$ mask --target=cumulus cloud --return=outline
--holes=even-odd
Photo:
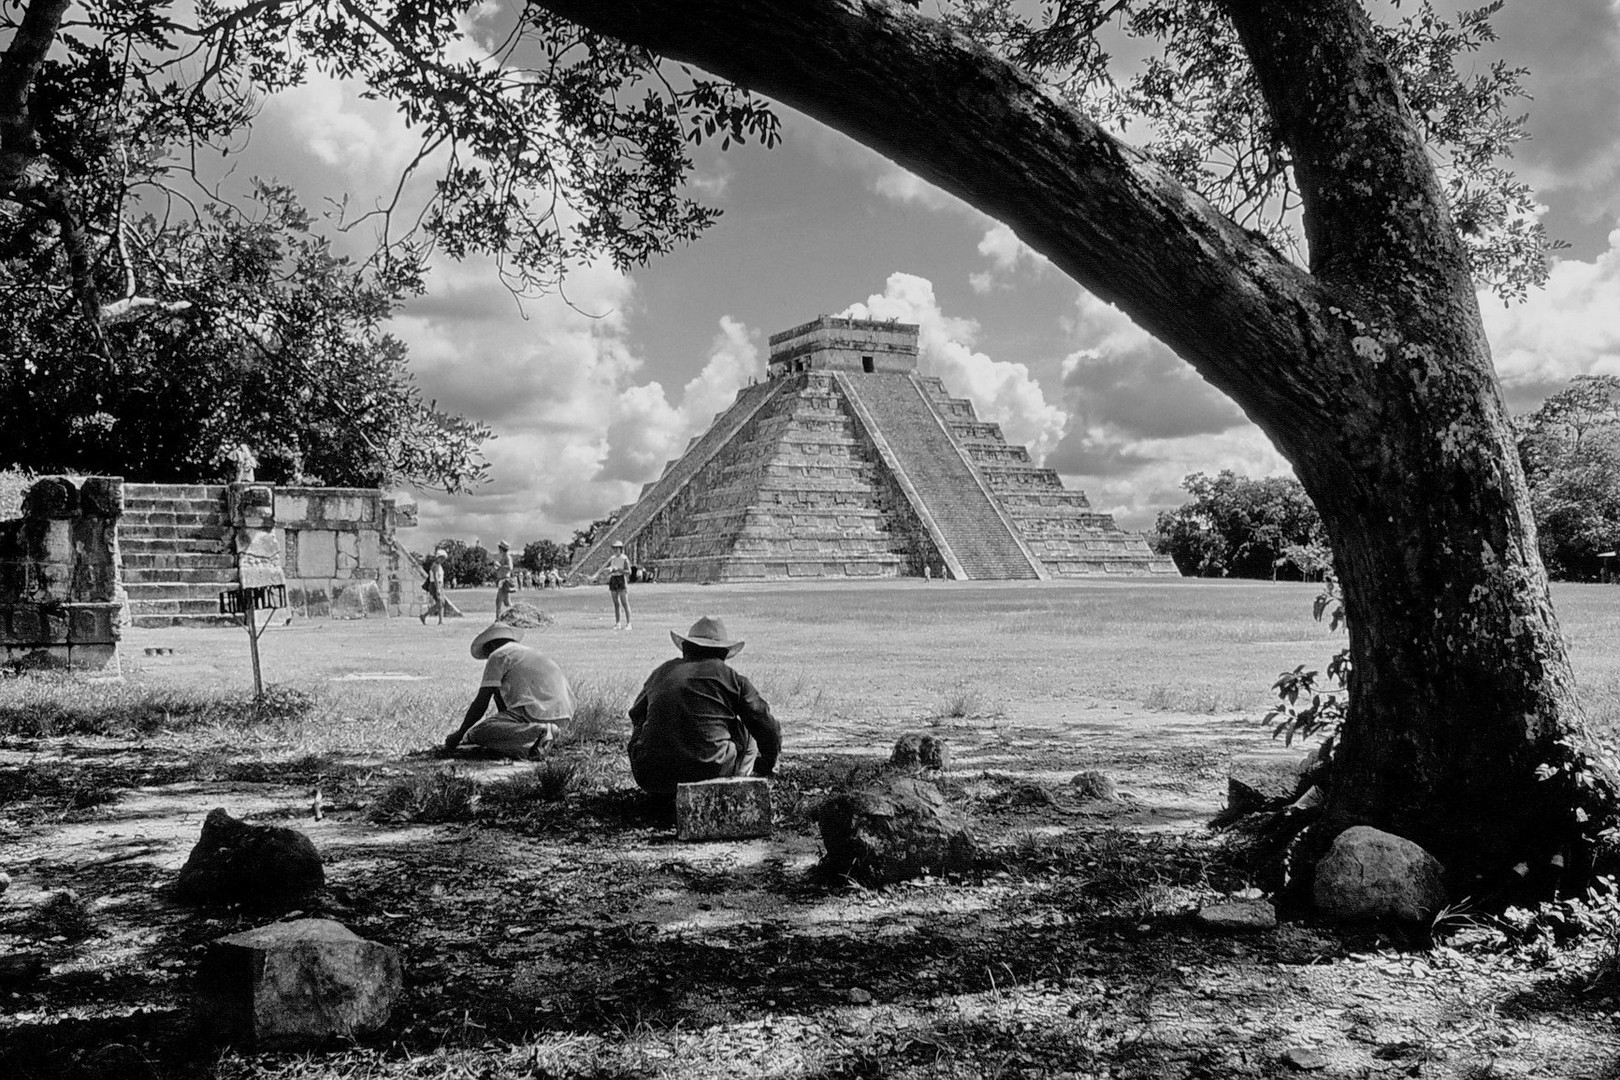
[[[1608,248],[1590,261],[1566,259],[1554,264],[1544,288],[1532,291],[1524,303],[1507,307],[1487,295],[1480,298],[1482,314],[1498,372],[1511,408],[1526,412],[1579,373],[1620,375],[1620,295],[1620,226],[1608,233]]]
[[[919,324],[919,367],[922,372],[940,377],[950,392],[972,400],[980,417],[1000,424],[1008,442],[1026,445],[1035,460],[1040,461],[1060,442],[1068,417],[1062,409],[1048,403],[1026,364],[997,361],[972,348],[979,329],[975,320],[947,315],[941,310],[930,280],[898,271],[888,278],[883,292],[846,308],[839,317],[910,322]]]
[[[979,254],[990,259],[992,264],[989,270],[970,274],[969,283],[976,293],[987,293],[998,286],[1010,287],[1010,280],[1020,268],[1027,266],[1031,274],[1039,276],[1052,266],[1049,261],[1020,240],[1011,228],[1001,223],[995,223],[987,230],[977,246]]]

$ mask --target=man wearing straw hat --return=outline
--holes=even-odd
[[[683,654],[654,669],[629,711],[633,730],[628,748],[633,776],[640,787],[655,795],[673,795],[677,784],[733,776],[770,776],[780,753],[780,726],[753,684],[725,662],[741,650],[744,642],[731,640],[719,618],[700,618],[684,636],[671,630],[671,638]]]
[[[576,706],[569,684],[559,666],[537,650],[521,644],[523,630],[498,623],[482,631],[470,645],[473,659],[486,661],[480,687],[459,728],[445,739],[445,750],[452,751],[464,743],[517,758],[535,758],[548,748],[558,733],[558,725],[571,719]],[[498,711],[484,715],[492,702]]]

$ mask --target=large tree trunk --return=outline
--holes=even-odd
[[[1426,152],[1354,0],[1225,0],[1293,156],[1306,207],[1312,270],[1301,270],[1016,69],[927,19],[898,6],[864,0],[534,0],[580,24],[729,78],[825,121],[1013,227],[1020,237],[1093,292],[1119,306],[1237,402],[1290,460],[1325,518],[1345,594],[1354,666],[1351,710],[1328,807],[1332,823],[1376,823],[1424,843],[1447,863],[1455,883],[1471,893],[1521,862],[1535,867],[1588,834],[1613,803],[1611,779],[1588,764],[1569,668],[1536,549],[1527,499],[1462,251]]]

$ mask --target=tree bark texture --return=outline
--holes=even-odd
[[[1520,862],[1538,867],[1586,836],[1614,805],[1611,775],[1588,759],[1571,674],[1536,548],[1529,503],[1462,250],[1421,139],[1355,0],[1219,0],[1239,32],[1294,162],[1305,207],[1311,269],[1299,268],[1021,71],[929,19],[885,0],[530,0],[587,27],[732,80],[826,122],[1012,227],[1022,240],[1173,349],[1255,420],[1293,464],[1327,524],[1350,621],[1353,697],[1328,804],[1330,824],[1376,824],[1423,843],[1446,863],[1455,886],[1472,893]]]

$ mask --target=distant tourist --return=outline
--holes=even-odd
[[[471,657],[486,662],[478,691],[459,728],[444,740],[445,751],[453,751],[463,744],[522,759],[539,757],[557,737],[558,725],[572,719],[576,704],[566,678],[556,663],[533,648],[521,644],[523,630],[498,623],[482,631],[471,643]],[[485,715],[492,703],[497,712]]]
[[[448,558],[447,552],[437,548],[428,561],[426,569],[427,576],[423,584],[423,588],[430,598],[430,603],[420,614],[420,621],[425,625],[429,612],[437,612],[439,626],[444,622],[444,609],[445,565]]]
[[[780,753],[780,726],[754,685],[726,662],[743,648],[743,641],[731,641],[721,620],[704,616],[684,636],[672,630],[670,636],[683,655],[654,669],[628,712],[633,726],[628,751],[634,780],[643,790],[656,795],[673,795],[677,784],[734,776],[770,776]]]
[[[496,586],[495,609],[495,617],[497,621],[511,605],[515,574],[515,567],[509,544],[505,539],[499,541],[494,570]]]
[[[613,553],[608,562],[591,577],[593,584],[604,572],[608,574],[608,586],[614,609],[615,630],[619,629],[621,609],[623,618],[623,629],[631,630],[631,615],[627,589],[631,568],[630,560],[624,553],[623,541],[615,541],[612,545]]]

